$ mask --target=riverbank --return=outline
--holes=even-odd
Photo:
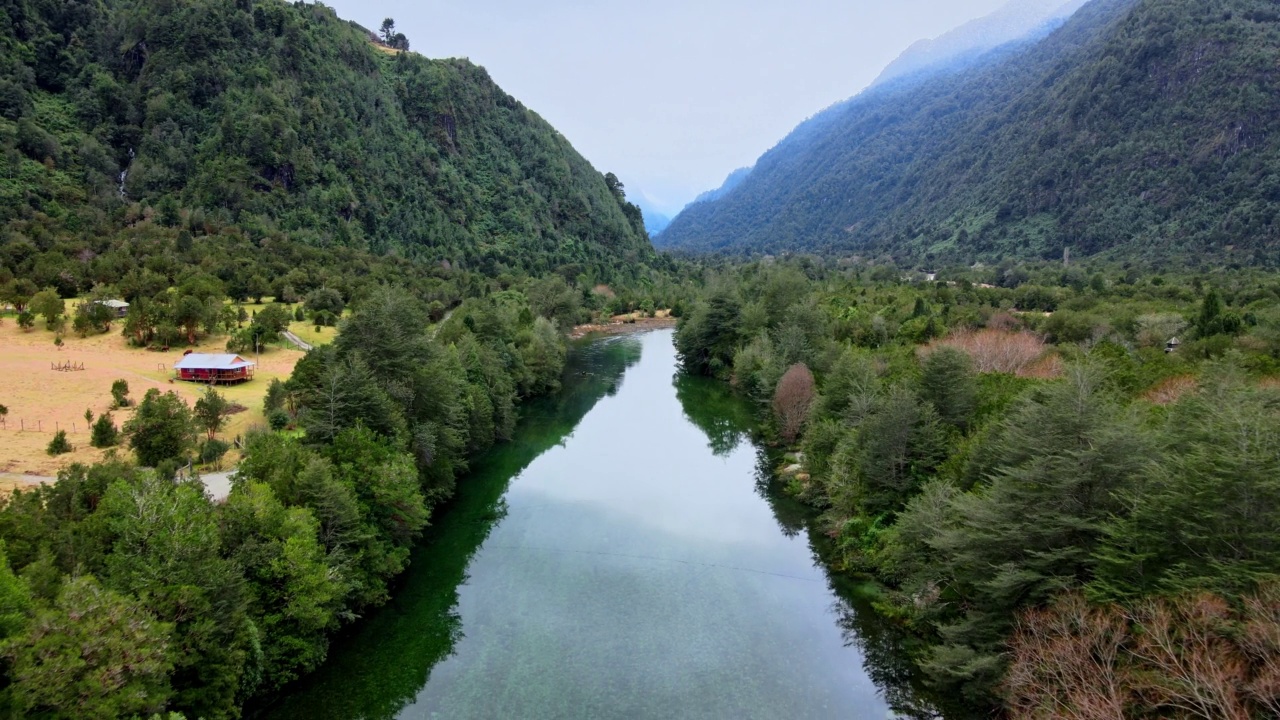
[[[660,313],[654,317],[619,316],[608,323],[589,324],[576,326],[571,332],[569,337],[576,340],[591,335],[617,335],[642,331],[673,328],[677,325],[678,319],[669,315]]]

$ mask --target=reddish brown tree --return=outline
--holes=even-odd
[[[1076,720],[1122,720],[1130,693],[1130,682],[1121,663],[1121,648],[1128,642],[1127,618],[1113,606],[1091,606],[1079,593],[1065,595],[1050,608],[1032,610],[1023,615],[1011,644],[1011,664],[1004,683],[1004,694],[1013,718],[1070,718]]]
[[[815,383],[812,373],[806,365],[799,363],[790,367],[780,380],[775,392],[772,405],[782,437],[789,443],[794,442],[803,427],[813,400]]]
[[[1129,717],[1196,718],[1207,720],[1243,720],[1280,715],[1280,585],[1265,585],[1235,604],[1208,592],[1142,601],[1130,610],[1113,604],[1091,605],[1078,592],[1065,595],[1050,607],[1024,612],[1009,645],[1010,666],[1002,687],[1011,718],[1022,720],[1045,718],[1073,718],[1077,720],[1118,720]]]

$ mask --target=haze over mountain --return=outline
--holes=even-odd
[[[971,21],[935,39],[922,40],[914,44],[884,70],[873,85],[921,73],[935,72],[957,64],[975,60],[983,54],[1008,43],[1045,35],[1063,22],[1089,0],[1013,0],[990,15]]]
[[[685,249],[742,252],[816,251],[842,255],[890,256],[907,263],[934,264],[1011,257],[1059,257],[1068,246],[1077,255],[1107,252],[1111,257],[1159,261],[1214,255],[1250,262],[1275,262],[1280,202],[1280,76],[1280,12],[1265,0],[1093,0],[1043,40],[995,50],[970,69],[878,86],[807,121],[763,157],[741,186],[721,200],[689,206],[660,237],[663,245]]]

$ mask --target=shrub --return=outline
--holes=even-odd
[[[283,430],[289,425],[291,419],[286,411],[281,408],[277,408],[269,413],[267,417],[268,423],[272,430],[278,431]]]
[[[118,444],[119,438],[119,432],[112,419],[109,413],[104,413],[98,417],[92,426],[91,435],[91,445],[96,448],[105,448],[112,447]]]
[[[1023,376],[1032,372],[1048,347],[1040,337],[1030,333],[985,329],[977,331],[966,330],[955,332],[944,339],[931,344],[922,351],[927,354],[940,347],[951,347],[966,353],[973,361],[975,370],[982,373],[999,372]]]
[[[225,441],[216,438],[212,438],[203,442],[200,447],[199,453],[201,462],[207,465],[218,464],[225,455],[230,449],[230,444]]]
[[[118,379],[112,383],[111,392],[113,400],[113,407],[118,409],[127,407],[131,404],[128,397],[129,391],[129,387],[127,381],[123,379]]]
[[[46,451],[49,455],[54,456],[64,454],[71,452],[73,448],[69,442],[65,430],[58,430],[48,445]]]
[[[790,367],[779,382],[773,400],[773,407],[782,437],[789,443],[794,442],[801,431],[814,397],[814,378],[808,367],[801,362]]]

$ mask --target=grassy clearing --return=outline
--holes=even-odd
[[[115,325],[109,333],[82,338],[72,333],[65,334],[60,349],[53,344],[54,333],[44,330],[40,321],[32,331],[22,331],[10,315],[0,320],[0,403],[10,410],[0,430],[0,473],[25,473],[35,475],[53,475],[71,463],[99,461],[106,453],[90,447],[84,413],[87,408],[96,415],[109,410],[111,383],[123,377],[130,385],[130,397],[138,401],[148,389],[174,390],[192,405],[204,390],[202,385],[172,381],[172,365],[181,358],[187,347],[161,353],[129,346]],[[303,353],[290,347],[272,345],[252,359],[259,363],[254,381],[219,389],[228,399],[248,409],[231,417],[221,437],[232,438],[253,426],[265,423],[261,403],[272,378],[287,379]],[[72,453],[50,458],[44,450],[56,429],[65,429],[74,448]],[[191,350],[213,353],[225,352],[226,336],[207,338]],[[61,372],[50,369],[52,364],[68,361],[84,364],[84,371]],[[131,410],[112,412],[118,426],[130,418]],[[223,461],[227,467],[237,459],[233,454]],[[326,329],[330,339],[334,330]]]

